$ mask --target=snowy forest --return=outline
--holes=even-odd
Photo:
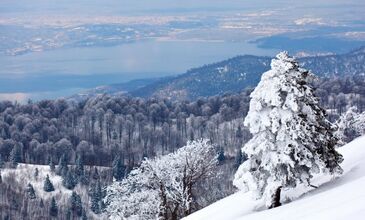
[[[0,165],[1,169],[0,188],[1,193],[0,208],[0,217],[4,219],[101,219],[109,217],[116,219],[132,218],[143,219],[179,219],[235,192],[236,188],[245,188],[241,181],[254,178],[234,175],[242,163],[255,156],[254,150],[241,149],[246,143],[253,148],[252,139],[257,132],[252,123],[244,122],[252,107],[253,88],[245,90],[238,94],[228,94],[189,101],[178,101],[154,98],[146,99],[121,95],[115,96],[101,95],[79,102],[62,99],[33,102],[29,100],[27,104],[13,103],[9,101],[0,101]],[[332,135],[323,145],[332,146],[332,137],[342,143],[346,143],[365,133],[365,77],[361,75],[317,79],[310,77],[304,81],[314,88],[309,102],[316,106],[316,114],[321,114],[323,122],[319,125]],[[273,186],[269,191],[264,191],[265,185],[258,185],[253,188],[258,191],[257,197],[272,196],[272,190],[277,191],[283,187]],[[329,171],[340,170],[333,166],[341,161],[330,147],[334,159],[322,159],[321,163],[327,164]],[[286,185],[295,186],[297,181],[304,182],[309,179],[305,177],[297,178],[293,173],[292,179],[287,180]],[[311,176],[315,171],[303,167],[296,171]],[[239,168],[241,173],[257,168],[251,167]],[[16,175],[25,175],[21,182],[16,180]],[[270,83],[263,89],[270,89]],[[137,207],[135,203],[144,204]],[[320,109],[327,109],[323,113]],[[311,146],[310,142],[304,146]]]

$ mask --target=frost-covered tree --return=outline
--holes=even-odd
[[[21,147],[17,145],[15,145],[11,151],[10,154],[9,159],[10,165],[12,168],[16,168],[19,162],[21,162],[21,149],[20,149]]]
[[[90,194],[91,200],[90,209],[96,214],[97,214],[101,213],[102,209],[104,205],[103,206],[102,196],[103,198],[102,191],[100,181],[96,181],[98,182],[92,187],[91,192],[91,196]]]
[[[193,209],[195,187],[199,181],[203,180],[211,176],[215,167],[217,166],[217,154],[213,146],[209,144],[207,140],[201,140],[190,142],[185,146],[175,152],[158,158],[153,160],[149,159],[144,160],[139,168],[132,170],[128,176],[120,182],[116,182],[108,187],[105,201],[107,205],[106,210],[111,219],[178,219],[191,213]]]
[[[57,172],[55,172],[59,175],[64,176],[67,174],[68,170],[68,163],[67,159],[66,154],[62,154],[62,155],[59,160],[59,163],[57,167]]]
[[[335,123],[337,129],[334,135],[344,143],[347,143],[351,141],[357,137],[361,136],[365,134],[365,112],[360,113],[356,107],[351,107],[337,120],[336,125]]]
[[[124,177],[125,167],[120,157],[121,156],[116,156],[113,162],[113,166],[112,171],[113,169],[113,176],[117,182],[118,181],[119,181],[123,179]]]
[[[43,188],[45,192],[51,192],[55,190],[53,185],[49,178],[49,175],[47,175],[45,181],[44,180],[44,184]]]
[[[63,186],[70,190],[74,189],[74,188],[77,184],[77,180],[75,176],[73,171],[72,170],[68,170],[67,174],[64,176],[63,177],[62,182]]]
[[[33,184],[28,183],[27,187],[26,188],[26,194],[29,199],[35,199],[36,197],[35,191],[32,185]]]
[[[69,200],[70,208],[72,213],[76,216],[81,216],[82,214],[82,209],[83,211],[81,197],[77,193],[73,191]]]
[[[56,163],[54,163],[52,158],[50,158],[49,163],[50,170],[53,174],[54,173],[56,169],[55,164]]]
[[[5,161],[4,161],[2,156],[0,153],[0,170],[2,167],[3,169],[5,165]]]
[[[244,123],[250,130],[253,136],[251,140],[241,149],[247,154],[249,159],[241,165],[235,175],[234,184],[240,189],[253,192],[254,197],[258,199],[263,198],[267,206],[272,208],[280,205],[280,198],[281,190],[293,189],[301,184],[311,186],[311,180],[314,174],[338,174],[343,171],[339,165],[342,161],[342,156],[335,149],[338,140],[333,136],[330,123],[326,118],[325,111],[319,107],[318,102],[308,81],[313,75],[306,70],[299,67],[298,63],[285,52],[280,52],[271,63],[271,69],[263,74],[260,82],[251,95],[250,109]]]
[[[59,216],[58,215],[58,207],[56,201],[54,197],[52,197],[51,203],[49,208],[49,212],[50,216],[55,217]]]

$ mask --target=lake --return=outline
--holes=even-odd
[[[91,88],[95,86],[128,81],[132,79],[172,75],[182,73],[191,68],[223,60],[238,55],[248,54],[261,55],[274,55],[278,50],[264,49],[257,48],[255,44],[244,42],[172,41],[162,41],[148,40],[111,47],[99,47],[77,48],[58,49],[49,51],[35,52],[17,56],[0,56],[0,94],[0,99],[9,98],[12,93],[22,93],[20,102],[26,98],[38,99],[45,98],[52,98],[69,95],[86,88]]]

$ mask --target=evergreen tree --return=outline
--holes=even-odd
[[[253,137],[243,148],[249,159],[240,166],[235,176],[234,183],[238,188],[252,191],[256,198],[264,198],[269,209],[280,205],[280,197],[282,189],[288,192],[295,189],[298,185],[311,186],[310,181],[314,174],[338,174],[343,171],[339,165],[342,161],[342,156],[335,149],[337,139],[332,135],[331,124],[326,118],[325,111],[319,107],[318,100],[308,82],[313,75],[299,67],[298,63],[285,52],[281,52],[271,63],[271,70],[262,75],[261,81],[251,94],[250,108],[244,123],[250,130]]]
[[[37,181],[39,175],[39,171],[37,167],[36,169],[35,167],[34,177]]]
[[[0,153],[0,169],[5,167],[5,161],[4,161],[2,156]]]
[[[225,160],[226,159],[225,156],[223,148],[219,148],[221,149],[219,150],[217,159],[219,164],[222,164]]]
[[[51,202],[50,206],[49,211],[50,216],[55,217],[59,216],[58,215],[58,207],[54,197],[53,196]]]
[[[42,209],[44,206],[44,204],[43,199],[40,199],[39,205]]]
[[[16,168],[19,162],[21,162],[21,150],[19,146],[17,145],[15,145],[10,153],[9,159],[10,165],[12,168]]]
[[[36,198],[35,191],[32,185],[33,184],[28,183],[26,190],[27,197],[30,199],[34,199]]]
[[[63,176],[63,178],[62,182],[63,186],[67,188],[68,189],[72,190],[77,185],[77,181],[73,172],[71,171],[73,170],[69,170],[65,176]]]
[[[72,192],[72,194],[70,198],[70,202],[69,200],[71,207],[70,207],[73,214],[74,212],[74,215],[81,216],[82,214],[82,209],[83,211],[82,205],[81,198],[76,192]]]
[[[55,190],[53,185],[49,178],[49,177],[47,174],[45,181],[44,180],[44,184],[43,188],[45,192],[50,192]]]
[[[121,156],[116,156],[113,162],[113,168],[112,166],[113,172],[113,176],[117,182],[118,181],[119,181],[123,179],[124,177],[125,166],[124,166],[122,161],[120,157]]]
[[[97,167],[94,167],[94,172],[93,170],[92,178],[95,180],[99,180],[100,178],[99,173]]]
[[[68,162],[65,154],[64,154],[60,157],[59,162],[57,169],[57,172],[55,172],[59,175],[64,176],[67,174],[68,170]]]
[[[103,207],[102,195],[102,191],[100,181],[99,181],[92,187],[91,194],[91,202],[90,209],[96,214],[100,214]]]
[[[86,185],[88,183],[87,179],[85,175],[84,165],[83,161],[82,156],[78,155],[75,163],[76,164],[75,169],[75,174],[77,178],[77,181],[81,183],[82,184]]]
[[[55,172],[56,168],[55,167],[55,163],[53,161],[52,157],[50,157],[49,162],[50,170],[53,174]]]

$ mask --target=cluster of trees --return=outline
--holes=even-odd
[[[188,215],[201,207],[197,202],[196,197],[199,190],[197,187],[199,182],[203,182],[208,185],[208,179],[215,176],[216,169],[218,165],[218,153],[216,149],[205,140],[197,140],[189,143],[175,152],[155,159],[145,159],[140,166],[129,173],[128,177],[119,182],[115,182],[108,187],[106,200],[108,215],[114,219],[132,219],[130,218],[147,219],[176,220]]]

